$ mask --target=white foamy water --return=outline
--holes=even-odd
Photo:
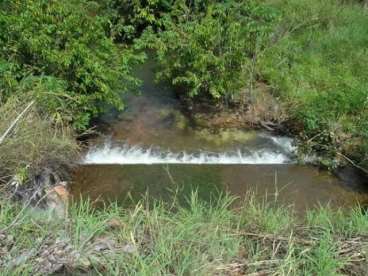
[[[285,151],[290,153],[294,153],[297,149],[296,145],[295,145],[293,140],[291,138],[287,137],[266,136],[265,136],[263,136],[272,140],[274,144],[275,144],[281,148]]]
[[[175,153],[170,151],[163,151],[159,149],[147,148],[139,146],[133,146],[126,144],[120,146],[107,143],[103,146],[90,149],[81,163],[88,164],[278,164],[293,163],[292,157],[291,147],[288,141],[287,141],[281,151],[277,150],[264,149],[249,151],[243,151],[239,150],[219,153],[199,151],[194,153],[182,152]],[[281,147],[281,145],[277,143]]]

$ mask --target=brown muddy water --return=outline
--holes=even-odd
[[[321,205],[330,205],[334,207],[351,207],[358,203],[363,204],[368,203],[368,183],[350,172],[341,174],[342,178],[338,178],[326,171],[322,171],[310,165],[302,165],[296,157],[296,148],[292,139],[254,130],[230,129],[207,129],[198,127],[184,116],[181,111],[179,102],[174,98],[171,91],[153,83],[153,65],[149,63],[138,70],[138,74],[144,81],[140,95],[130,95],[125,98],[127,109],[120,113],[110,112],[101,118],[105,127],[103,135],[93,140],[89,149],[82,158],[80,166],[76,169],[72,186],[72,194],[77,197],[81,195],[100,202],[115,201],[126,204],[138,201],[147,194],[153,198],[171,201],[174,195],[179,200],[184,202],[194,190],[198,191],[198,196],[205,201],[227,192],[239,198],[245,198],[247,194],[254,193],[258,198],[275,201],[280,204],[293,206],[295,211],[303,213],[306,209]]]
[[[297,213],[303,213],[306,209],[329,204],[333,207],[352,207],[358,202],[363,203],[368,199],[365,193],[353,190],[327,172],[318,170],[307,166],[293,165],[202,165],[176,164],[166,165],[156,164],[154,165],[88,165],[82,166],[77,170],[75,180],[77,184],[73,188],[73,195],[83,194],[93,200],[104,201],[118,201],[122,203],[134,202],[143,198],[147,194],[156,199],[170,200],[176,195],[180,201],[185,202],[190,196],[192,191],[197,191],[200,199],[208,201],[224,192],[243,198],[251,191],[258,198],[277,202],[284,205],[292,205]]]

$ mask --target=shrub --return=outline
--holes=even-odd
[[[253,80],[253,73],[254,62],[259,52],[264,46],[271,29],[271,23],[275,20],[276,14],[271,10],[252,1],[240,2],[233,1],[224,3],[210,3],[203,12],[199,12],[194,15],[190,13],[191,7],[183,5],[172,11],[170,20],[165,20],[164,30],[156,35],[148,32],[142,38],[156,51],[159,67],[157,76],[159,80],[167,82],[177,88],[180,92],[192,97],[202,95],[217,99],[233,100],[239,93],[241,89]]]
[[[142,0],[127,1],[115,0],[97,0],[97,11],[108,18],[110,22],[109,32],[116,41],[123,42],[132,42],[134,38],[139,37],[142,32],[149,26],[153,27],[155,30],[162,28],[162,18],[168,14],[177,1],[171,0],[152,0],[148,1]]]
[[[50,107],[69,110],[73,117],[72,119],[75,129],[82,129],[87,126],[91,117],[96,115],[108,105],[112,105],[119,108],[123,107],[120,94],[129,90],[137,85],[137,81],[131,74],[131,67],[139,58],[127,50],[119,49],[106,34],[108,22],[106,18],[88,13],[88,6],[85,1],[80,0],[70,1],[53,1],[34,0],[30,1],[3,1],[0,5],[0,24],[1,28],[0,41],[1,57],[10,64],[15,64],[14,72],[17,82],[27,78],[27,85],[36,86],[42,85],[47,91],[50,85],[53,89],[53,93],[64,100],[49,103]],[[43,102],[47,102],[49,98],[45,98]],[[63,103],[62,107],[57,103]]]

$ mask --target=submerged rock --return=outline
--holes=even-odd
[[[204,128],[196,131],[195,134],[198,138],[217,145],[221,145],[233,143],[245,143],[257,139],[258,132],[254,131],[245,131],[241,129],[234,128],[220,129],[215,130],[217,131],[212,131],[209,129]]]
[[[170,109],[164,109],[159,112],[160,121],[164,124],[161,125],[166,125],[170,127],[174,127],[174,128],[183,130],[183,129],[187,128],[189,124],[189,120],[188,119],[183,113],[178,110]]]

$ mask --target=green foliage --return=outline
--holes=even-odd
[[[165,81],[174,86],[181,92],[191,97],[202,95],[216,99],[232,100],[248,83],[252,77],[252,62],[256,57],[259,51],[264,47],[271,30],[271,24],[275,19],[276,15],[274,11],[252,1],[231,1],[224,3],[209,3],[203,12],[194,15],[189,13],[191,6],[182,5],[172,11],[172,16],[164,22],[164,31],[157,34],[153,32],[146,32],[142,39],[152,48],[156,51],[157,58],[159,65],[157,77],[160,81]]]
[[[223,1],[213,0],[135,0],[131,1],[125,0],[96,0],[94,7],[95,12],[105,16],[109,21],[109,31],[111,35],[116,41],[123,42],[133,42],[134,39],[140,37],[143,32],[148,28],[152,28],[156,33],[166,29],[166,23],[173,21],[177,22],[192,19],[203,14],[211,3],[220,3]]]
[[[368,42],[368,14],[361,6],[351,3],[341,3],[331,0],[322,2],[317,0],[309,1],[292,0],[287,2],[281,1],[270,1],[283,12],[282,20],[275,35],[278,39],[274,45],[268,48],[260,62],[260,70],[262,75],[274,88],[282,99],[289,107],[289,113],[292,120],[300,125],[299,129],[308,140],[314,137],[311,142],[316,149],[333,152],[337,151],[344,152],[353,156],[358,160],[364,160],[367,156],[362,149],[367,148],[368,129],[366,124],[368,111],[368,75],[366,74]]]
[[[68,110],[69,115],[68,119],[73,121],[75,128],[82,129],[87,126],[91,117],[102,111],[106,104],[122,108],[120,94],[132,88],[137,84],[137,80],[131,76],[131,65],[142,57],[133,55],[130,51],[118,48],[106,34],[105,30],[108,23],[105,18],[97,15],[93,16],[88,13],[85,1],[50,1],[35,0],[31,1],[3,1],[0,16],[0,24],[2,31],[0,38],[1,57],[15,68],[14,73],[21,89],[19,90],[36,90],[38,96],[43,93],[43,102],[47,108],[63,116],[63,111]],[[12,82],[4,88],[8,95],[13,83]]]
[[[136,88],[139,82],[132,74],[132,66],[144,60],[144,56],[136,51],[151,48],[158,64],[157,79],[177,88],[177,92],[184,96],[216,102],[252,103],[255,83],[261,81],[266,83],[288,109],[292,129],[308,142],[307,148],[328,154],[327,164],[340,152],[355,160],[368,163],[368,75],[366,71],[368,43],[368,19],[367,10],[362,8],[362,1],[274,0],[225,1],[211,0],[94,0],[51,1],[41,0],[2,0],[0,6],[0,104],[4,103],[12,94],[30,96],[36,99],[41,113],[50,115],[55,122],[68,121],[78,130],[86,129],[91,118],[96,116],[108,106],[122,107],[121,94]]]
[[[108,18],[110,22],[109,32],[114,39],[120,42],[131,41],[138,36],[149,26],[157,30],[162,27],[162,18],[171,11],[171,6],[177,1],[171,0],[135,0],[131,1],[127,0],[97,0],[98,6],[98,10]]]
[[[12,94],[14,90],[18,89],[17,72],[17,66],[18,65],[7,62],[0,57],[0,108]]]

